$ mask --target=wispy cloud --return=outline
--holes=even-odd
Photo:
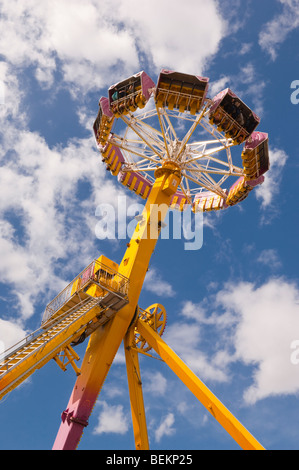
[[[270,267],[270,268],[275,270],[276,269],[280,268],[282,265],[281,260],[280,262],[279,256],[276,250],[272,249],[266,249],[262,251],[260,255],[257,259],[258,262]]]
[[[175,422],[175,418],[173,413],[169,413],[164,417],[163,417],[161,422],[159,426],[156,430],[155,433],[155,440],[159,443],[163,436],[170,436],[174,434],[175,433],[175,429],[173,426]]]
[[[182,359],[195,374],[199,374],[202,380],[208,380],[212,382],[226,382],[228,378],[226,368],[221,364],[214,363],[213,357],[209,357],[208,353],[204,352],[204,348],[201,346],[202,342],[202,319],[202,307],[188,301],[182,310],[182,315],[184,315],[190,319],[191,317],[189,312],[192,308],[192,316],[195,321],[191,322],[177,322],[170,324],[164,334],[165,341]],[[185,315],[187,309],[189,313]],[[196,314],[199,309],[199,315]]]
[[[284,150],[270,147],[269,151],[270,165],[270,169],[265,175],[265,179],[264,183],[255,189],[255,194],[258,200],[260,200],[262,208],[265,209],[269,207],[272,203],[275,197],[279,193],[280,187],[281,182],[283,174],[283,169],[287,161],[288,156]]]
[[[174,296],[175,292],[172,287],[170,283],[162,278],[161,273],[160,275],[156,268],[151,268],[146,275],[145,280],[143,285],[146,290],[155,294],[159,296],[170,297]]]
[[[6,350],[15,344],[20,341],[25,337],[27,333],[18,323],[8,320],[4,320],[0,318],[0,356]]]
[[[281,13],[277,15],[270,21],[264,25],[263,29],[260,33],[259,38],[259,43],[262,49],[266,51],[274,61],[277,57],[277,51],[279,47],[286,39],[291,32],[299,26],[299,4],[298,0],[279,0],[282,5],[282,9]]]
[[[218,80],[211,82],[209,92],[210,97],[212,97],[225,88],[229,88],[241,98],[260,118],[264,112],[263,103],[263,96],[265,88],[267,85],[264,79],[262,79],[254,62],[246,62],[246,65],[240,65],[239,70],[235,74],[221,76]]]
[[[74,265],[71,261],[58,276],[54,265],[60,260],[70,257],[77,264],[71,253],[81,252],[81,263],[88,263],[94,257],[96,237],[86,222],[87,215],[85,210],[79,210],[85,206],[86,202],[74,197],[77,186],[82,179],[89,181],[91,188],[89,199],[96,208],[97,199],[101,197],[102,202],[108,199],[113,200],[118,193],[118,187],[104,182],[103,170],[99,163],[99,157],[93,146],[93,141],[89,139],[68,143],[63,147],[50,149],[45,140],[38,135],[27,130],[14,129],[11,124],[3,124],[13,138],[9,145],[2,145],[2,169],[0,179],[0,210],[1,220],[0,247],[1,259],[0,272],[2,281],[11,283],[21,302],[21,313],[25,318],[33,314],[32,303],[46,291],[53,293],[63,287],[70,272],[74,269],[80,270],[85,266]],[[100,191],[97,186],[102,179]]]
[[[217,294],[217,302],[229,312],[235,316],[235,334],[230,338],[234,340],[235,354],[235,359],[253,367],[252,384],[244,391],[244,399],[247,404],[252,404],[264,398],[277,395],[297,394],[299,389],[299,379],[298,370],[290,361],[292,341],[298,339],[296,333],[299,327],[299,289],[294,283],[281,279],[271,279],[258,287],[250,283],[231,284]]]
[[[92,433],[99,435],[105,433],[122,434],[126,434],[129,428],[129,416],[125,414],[124,409],[122,405],[108,405],[104,400],[98,403],[102,408],[98,418],[98,423]]]
[[[174,9],[171,0],[166,0],[162,3],[157,0],[145,1],[141,10],[138,0],[129,0],[122,2],[115,0],[103,0],[99,9],[96,0],[88,0],[83,3],[79,0],[66,0],[44,1],[42,6],[37,0],[29,0],[25,3],[19,0],[12,2],[1,0],[1,32],[0,51],[5,59],[19,67],[33,66],[36,78],[43,87],[50,88],[54,82],[55,72],[61,71],[65,83],[72,84],[73,89],[88,90],[110,85],[111,73],[117,73],[121,76],[136,72],[145,55],[157,71],[163,67],[168,67],[200,74],[208,59],[217,52],[221,39],[226,35],[227,25],[219,11],[216,0],[206,1],[190,0],[187,8]],[[199,18],[205,18],[198,29]],[[171,11],[171,21],[165,21]],[[204,47],[197,46],[204,43]]]
[[[226,29],[226,24],[217,7],[217,2],[191,2],[194,13],[190,18],[189,9],[181,8],[175,14],[170,0],[161,3],[145,1],[141,10],[137,0],[125,2],[103,0],[100,10],[96,1],[90,0],[83,3],[77,0],[44,1],[42,6],[37,0],[15,1],[0,0],[1,10],[0,26],[2,33],[0,39],[0,80],[5,84],[5,106],[0,106],[1,135],[0,215],[1,219],[0,250],[2,261],[0,268],[1,279],[10,284],[17,302],[18,314],[26,320],[33,314],[35,302],[46,294],[48,300],[65,285],[65,279],[91,259],[95,252],[95,238],[93,220],[90,214],[90,207],[96,207],[99,203],[115,201],[118,194],[123,194],[123,189],[107,179],[92,137],[76,139],[50,146],[45,138],[31,129],[30,112],[25,105],[27,99],[26,88],[20,85],[19,79],[27,73],[34,74],[36,80],[35,85],[48,92],[48,99],[59,89],[70,93],[79,110],[73,122],[91,130],[93,117],[79,99],[90,91],[104,89],[111,85],[111,76],[122,77],[140,70],[145,53],[154,71],[166,66],[186,71],[189,66],[199,74],[207,60],[217,51]],[[171,285],[152,272],[147,278],[145,288],[159,295],[174,296]],[[91,190],[89,197],[82,201],[76,193],[80,181],[89,182]],[[165,24],[164,18],[172,10],[172,22]],[[198,29],[198,17],[203,17],[207,20]],[[198,48],[198,44],[205,42],[205,48]],[[82,263],[78,266],[78,252]],[[155,14],[159,6],[160,15]],[[63,272],[59,269],[63,264]]]
[[[217,93],[230,86],[230,80],[231,80],[229,76],[223,76],[217,80],[210,83],[209,88],[209,94],[212,99]]]
[[[143,376],[145,383],[145,388],[147,393],[150,393],[156,396],[157,395],[165,395],[167,388],[167,381],[165,377],[159,372],[151,372],[147,371]]]
[[[299,341],[297,333],[299,329],[299,288],[295,283],[284,278],[274,277],[259,285],[248,282],[230,282],[217,291],[216,296],[210,296],[197,305],[189,301],[184,304],[180,315],[189,319],[189,323],[175,323],[169,326],[165,334],[166,341],[173,349],[200,378],[205,381],[228,383],[231,379],[231,371],[236,362],[245,366],[250,366],[251,382],[243,391],[244,404],[251,405],[264,398],[283,395],[298,394],[299,388],[299,377],[297,367],[291,362],[292,346],[294,341]],[[216,342],[209,356],[204,344],[204,339],[213,328],[213,337],[221,337],[221,342]],[[268,250],[268,255],[274,257],[275,263],[279,262],[274,250]]]

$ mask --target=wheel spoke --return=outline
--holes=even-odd
[[[122,119],[139,137],[153,152],[161,158],[164,152],[164,146],[161,140],[161,133],[157,131],[153,128],[142,121],[138,121],[135,117],[131,116],[130,120],[125,116],[121,116]]]
[[[269,168],[268,133],[255,131],[260,121],[259,117],[235,94],[228,88],[218,93],[211,99],[207,97],[209,79],[162,69],[156,84],[143,71],[109,88],[109,98],[100,98],[100,109],[94,125],[95,136],[107,168],[115,176],[121,171],[128,174],[120,176],[121,182],[141,196],[147,198],[151,190],[151,183],[159,173],[160,168],[180,176],[180,183],[174,195],[174,199],[181,210],[185,197],[189,204],[194,204],[202,210],[219,210],[242,201],[254,187],[262,183],[266,172]],[[120,130],[117,135],[114,131],[114,125],[120,122]],[[191,200],[197,193],[202,193],[198,198]],[[239,157],[234,155],[241,149]],[[165,194],[169,191],[165,186]]]
[[[165,158],[172,159],[180,166],[182,173],[182,180],[179,187],[187,199],[191,203],[190,195],[201,188],[214,192],[222,197],[226,194],[221,186],[229,176],[241,177],[244,171],[239,167],[232,164],[230,148],[233,145],[231,139],[227,139],[218,131],[210,125],[205,118],[206,108],[197,116],[185,115],[176,111],[172,111],[157,107],[156,109],[144,113],[137,117],[130,115],[121,117],[127,127],[137,135],[137,139],[131,139],[113,135],[111,142],[123,150],[127,157],[126,169],[152,175],[156,168],[162,163]],[[178,140],[178,135],[172,122],[173,119],[182,119],[192,123],[182,140]],[[214,138],[208,140],[189,142],[199,125]],[[147,118],[153,119],[155,116],[158,122],[160,130],[156,129],[146,122]],[[220,177],[218,182],[214,179],[217,175]]]
[[[181,171],[181,179],[178,191],[184,194],[189,204],[192,204],[192,196],[203,190],[210,191],[226,199],[227,191],[223,186],[231,176],[236,179],[244,176],[244,169],[234,164],[231,153],[231,149],[235,144],[232,139],[228,138],[211,123],[208,114],[213,101],[207,99],[202,109],[194,114],[187,112],[182,112],[177,109],[170,109],[157,103],[149,109],[134,113],[130,112],[120,116],[121,120],[126,126],[125,131],[118,135],[114,133],[110,135],[109,142],[122,151],[125,162],[122,167],[123,171],[134,171],[151,181],[154,181],[154,173],[156,169],[163,165],[166,160],[174,162]],[[202,135],[203,139],[198,138]]]

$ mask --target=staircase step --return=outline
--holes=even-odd
[[[0,364],[0,377],[6,373],[12,368],[23,361],[29,356],[44,346],[49,342],[57,335],[67,328],[79,319],[79,318],[99,304],[99,303],[106,298],[88,298],[83,301],[83,305],[79,304],[77,310],[73,310],[71,313],[67,314],[67,311],[60,315],[64,317],[59,321],[59,317],[56,317],[53,322],[53,326],[50,326],[45,330],[42,326],[40,334],[29,340],[30,336],[28,336],[28,343],[18,349],[12,350],[11,355],[7,357],[5,361]],[[107,297],[107,305],[112,304],[113,297],[110,293]],[[103,311],[107,311],[104,303],[100,307]],[[121,305],[123,302],[118,303],[118,300],[123,300],[116,297],[116,304]]]

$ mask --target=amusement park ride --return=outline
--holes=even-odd
[[[125,186],[147,200],[142,214],[137,217],[137,226],[119,265],[103,256],[96,259],[47,305],[40,328],[6,351],[0,362],[0,398],[15,388],[35,371],[53,358],[63,371],[70,363],[76,372],[77,379],[63,416],[53,449],[76,449],[108,372],[122,341],[124,346],[136,450],[147,450],[149,446],[138,357],[140,353],[148,355],[152,348],[191,391],[221,425],[243,449],[264,449],[261,445],[200,380],[161,338],[166,322],[166,314],[163,305],[154,304],[144,310],[139,307],[138,302],[149,263],[169,207],[182,211],[189,206],[195,212],[223,210],[244,200],[255,187],[263,182],[265,172],[269,169],[268,134],[255,130],[260,120],[248,106],[228,88],[211,99],[207,97],[209,79],[163,69],[159,75],[157,84],[143,71],[110,87],[107,97],[100,97],[98,114],[94,124],[94,131],[98,147],[107,169]],[[76,363],[79,358],[74,348],[88,336],[89,340],[80,370]],[[242,144],[242,149],[233,158],[233,153]]]

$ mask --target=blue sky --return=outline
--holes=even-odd
[[[126,195],[128,204],[143,202],[121,186],[102,164],[92,131],[100,96],[106,95],[108,86],[144,69],[155,82],[162,67],[210,78],[210,97],[227,86],[239,95],[261,118],[259,129],[269,134],[271,168],[263,185],[253,191],[243,203],[220,213],[204,215],[203,246],[197,251],[184,250],[184,240],[160,240],[153,255],[139,303],[142,309],[158,301],[166,307],[168,319],[164,339],[267,449],[298,449],[298,419],[299,365],[292,343],[299,339],[298,227],[297,204],[299,93],[290,85],[298,79],[298,48],[299,0],[227,1],[188,0],[184,2],[145,0],[141,10],[138,0],[71,0],[42,1],[0,0],[0,150],[0,348],[6,348],[39,326],[45,305],[93,259],[103,254],[120,263],[126,240],[101,240],[96,237],[96,207]],[[151,449],[239,449],[236,444],[168,368],[164,363],[147,357],[140,357],[150,443]],[[0,402],[0,449],[51,449],[76,377],[71,369],[64,373],[52,361]],[[134,449],[124,356],[122,346],[107,378],[80,444],[80,449]],[[77,349],[83,358],[86,342]]]

